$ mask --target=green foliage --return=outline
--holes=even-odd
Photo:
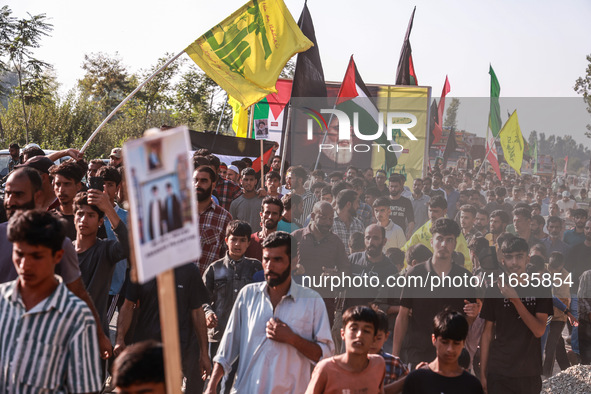
[[[457,98],[452,98],[452,99],[446,111],[446,115],[443,127],[448,128],[452,130],[456,130],[457,126],[457,114],[460,104],[460,100]]]
[[[587,111],[591,114],[591,55],[587,55],[586,58],[589,63],[587,66],[585,76],[578,78],[575,82],[574,90],[578,93],[582,95],[584,100],[587,105]],[[591,124],[587,124],[587,129],[590,131],[586,132],[586,137],[591,138]]]
[[[168,53],[148,69],[132,74],[118,57],[101,54],[85,55],[83,67],[87,74],[78,81],[77,88],[60,97],[54,77],[47,73],[49,81],[35,100],[28,101],[27,116],[30,120],[30,140],[47,149],[80,148],[103,120],[128,94],[170,58]],[[98,157],[106,158],[113,147],[122,146],[127,140],[140,137],[146,129],[166,124],[172,126],[185,125],[194,130],[216,130],[222,112],[223,102],[219,102],[224,93],[216,84],[193,65],[186,66],[178,59],[144,86],[103,128],[88,147],[86,157],[90,159]],[[14,140],[24,145],[26,127],[23,119],[19,92],[15,90],[7,99],[7,107],[0,107],[0,124],[5,130],[4,135],[0,134],[0,143],[5,145]],[[230,107],[226,105],[221,131],[229,129],[232,120]]]
[[[86,71],[85,76],[77,82],[81,94],[84,99],[92,101],[99,107],[101,114],[105,117],[135,88],[134,81],[129,74],[126,68],[116,53],[114,58],[102,53],[93,53],[84,55],[84,61],[81,68]]]
[[[18,19],[11,16],[12,11],[5,5],[0,11],[0,60],[0,68],[6,72],[11,66],[18,76],[18,87],[16,91],[20,102],[25,129],[25,140],[28,141],[30,128],[29,124],[33,111],[27,111],[27,106],[42,102],[48,95],[49,85],[51,79],[46,72],[51,68],[49,64],[33,56],[34,49],[39,48],[43,37],[48,36],[53,29],[45,14],[34,15],[28,14],[28,18]],[[9,93],[4,90],[4,94]]]
[[[559,133],[565,136],[555,135],[550,135],[547,139],[545,133],[538,133],[534,130],[529,134],[528,143],[533,146],[537,138],[538,142],[538,155],[551,155],[554,159],[558,168],[563,168],[564,164],[564,157],[569,156],[568,171],[580,173],[587,171],[587,167],[581,163],[588,163],[591,155],[591,150],[582,144],[576,142],[571,135],[565,135],[568,133]]]

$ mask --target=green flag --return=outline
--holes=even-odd
[[[534,148],[534,158],[535,162],[533,172],[534,174],[538,172],[538,144],[537,139],[536,137]]]
[[[497,77],[491,65],[488,73],[491,75],[491,84],[489,125],[494,138],[497,138],[502,126],[502,123],[500,113],[500,104],[499,100],[500,92],[500,86]]]

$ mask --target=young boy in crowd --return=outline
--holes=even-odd
[[[525,281],[527,277],[526,268],[530,260],[528,242],[522,238],[512,237],[503,241],[501,248],[501,261],[507,273],[507,277],[519,278],[519,285],[514,288],[507,283],[508,279],[486,290],[480,317],[486,320],[481,339],[481,382],[489,394],[500,393],[540,393],[542,386],[542,369],[541,338],[545,333],[547,319],[553,312],[553,307],[551,289],[546,287],[528,287]]]
[[[483,389],[478,379],[466,371],[460,366],[458,361],[462,353],[469,328],[468,322],[464,315],[456,311],[446,309],[435,316],[433,323],[432,343],[436,350],[436,358],[426,366],[412,372],[405,378],[403,393],[413,394],[418,393],[431,393],[435,394],[452,392],[457,393],[469,393],[474,394],[483,393]]]
[[[387,315],[383,311],[379,310],[377,311],[378,319],[378,326],[375,343],[370,347],[369,354],[378,354],[384,359],[386,367],[386,374],[384,380],[384,389],[386,393],[393,392],[399,392],[402,390],[404,383],[404,377],[409,374],[407,369],[399,358],[383,351],[383,347],[389,336],[389,324]]]
[[[108,297],[113,275],[117,262],[128,257],[129,251],[128,231],[124,223],[119,217],[109,199],[107,192],[92,189],[87,192],[81,192],[77,194],[73,201],[74,212],[77,236],[74,245],[78,258],[83,281],[95,305],[105,332],[109,332],[109,322],[107,318],[108,306]],[[109,220],[111,227],[117,239],[113,240],[104,240],[97,237],[99,226],[103,224],[105,215]]]
[[[155,341],[150,340],[134,344],[128,347],[119,355],[115,361],[113,369],[113,382],[116,388],[116,392],[123,394],[136,394],[141,393],[162,394],[166,393],[163,351],[162,345]]]
[[[212,303],[203,305],[208,330],[210,358],[213,358],[217,352],[219,344],[224,332],[236,298],[241,289],[246,285],[256,281],[254,277],[255,273],[263,269],[261,261],[243,256],[250,244],[252,230],[248,223],[238,220],[234,220],[229,223],[226,229],[226,235],[225,242],[228,250],[225,257],[210,264],[203,276],[204,283],[212,298]],[[231,372],[222,381],[222,393],[229,392],[236,370],[237,361]]]
[[[325,359],[319,362],[313,372],[312,377],[305,394],[328,393],[383,393],[386,372],[384,359],[378,355],[368,353],[374,344],[378,332],[379,322],[377,313],[371,308],[364,306],[355,306],[347,309],[342,316],[344,328],[341,329],[341,336],[345,343],[346,353]]]

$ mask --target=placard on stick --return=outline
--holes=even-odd
[[[200,251],[195,192],[192,182],[193,168],[189,152],[189,136],[187,127],[180,127],[127,142],[123,147],[126,181],[129,201],[132,208],[131,227],[134,234],[134,244],[138,282],[144,283],[162,272],[199,259]]]
[[[161,324],[167,393],[181,393],[181,367],[174,267],[197,260],[201,253],[197,222],[197,214],[195,194],[192,182],[192,164],[190,160],[188,128],[182,127],[128,142],[123,147],[127,189],[130,206],[130,216],[132,235],[132,278],[137,276],[138,282],[143,283],[157,276],[160,319]]]

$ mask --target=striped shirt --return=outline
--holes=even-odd
[[[17,287],[18,280],[0,285],[0,393],[79,393],[96,392],[101,389],[100,372],[100,359],[94,318],[86,304],[67,289],[60,277],[56,277],[59,281],[59,285],[51,295],[27,312]]]

